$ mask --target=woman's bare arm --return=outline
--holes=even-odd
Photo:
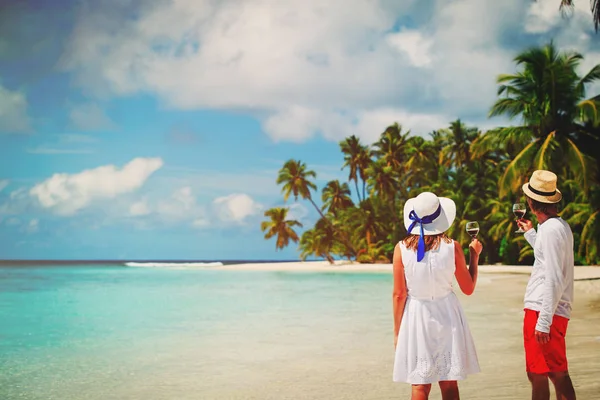
[[[401,251],[398,244],[396,245],[393,257],[393,303],[394,325],[394,347],[396,347],[399,332],[407,297],[407,290],[404,272],[404,267],[402,261]]]
[[[482,244],[477,239],[473,239],[469,246],[470,256],[469,267],[467,268],[464,254],[462,248],[458,242],[454,240],[455,262],[455,276],[462,292],[467,295],[471,295],[474,291],[477,282],[479,255],[482,249]]]

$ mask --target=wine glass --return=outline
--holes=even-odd
[[[513,212],[517,218],[517,220],[522,219],[525,215],[526,211],[526,207],[524,203],[515,203],[512,208]],[[525,231],[524,232],[520,226],[519,225],[519,229],[514,233],[524,233]]]
[[[479,227],[478,222],[474,221],[470,221],[466,223],[466,229],[467,233],[471,236],[472,239],[475,239],[479,231]]]

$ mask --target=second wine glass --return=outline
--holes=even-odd
[[[466,223],[466,230],[469,235],[474,239],[475,239],[479,232],[479,227],[478,222],[474,221],[470,221]]]

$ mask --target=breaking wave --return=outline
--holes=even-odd
[[[223,262],[127,262],[123,264],[128,267],[156,268],[189,268],[216,267],[223,266]]]

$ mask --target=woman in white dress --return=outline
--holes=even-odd
[[[447,237],[444,232],[452,225],[456,215],[456,204],[450,199],[437,196],[430,192],[425,192],[406,202],[404,209],[404,223],[409,235],[395,246],[393,261],[394,289],[393,294],[393,304],[395,335],[395,354],[393,380],[412,384],[412,400],[428,399],[432,383],[438,382],[444,400],[459,399],[458,381],[480,371],[474,343],[462,308],[452,286],[454,275],[461,290],[467,295],[472,294],[476,285],[479,255],[483,245],[475,238],[469,245],[470,261],[467,269],[464,253],[459,243]]]

